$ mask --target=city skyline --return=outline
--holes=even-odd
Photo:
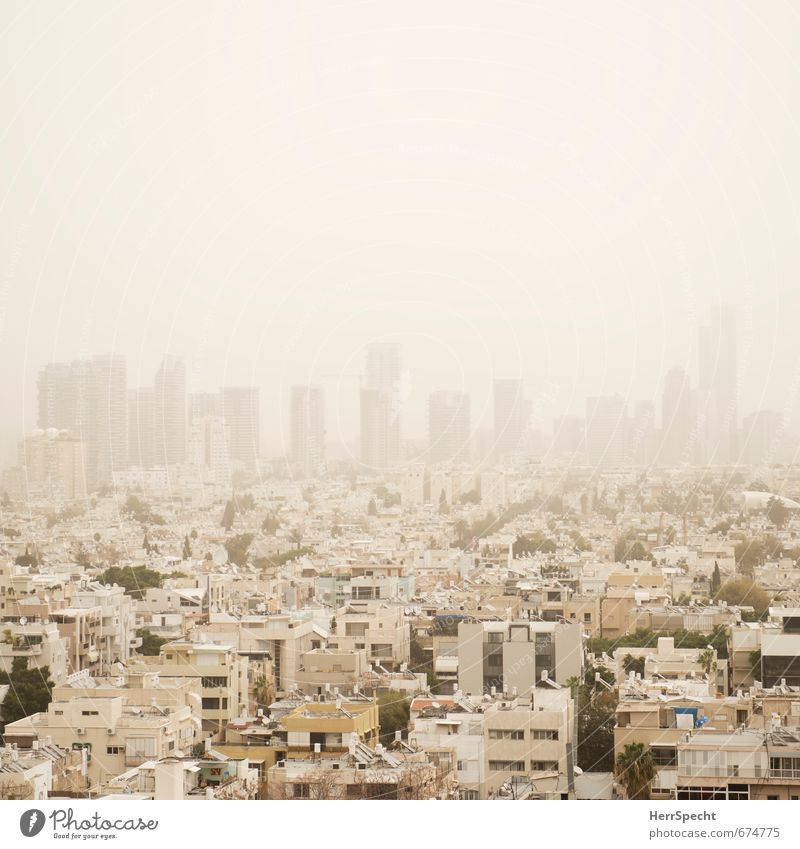
[[[221,387],[217,393],[187,391],[185,358],[170,353],[162,357],[151,386],[128,388],[126,359],[120,355],[94,355],[90,360],[45,364],[37,378],[37,427],[61,427],[74,433],[86,427],[88,482],[108,473],[109,453],[115,457],[115,468],[179,466],[188,457],[190,431],[195,417],[220,417],[216,439],[228,439],[231,459],[253,472],[258,460],[282,456],[305,475],[324,473],[326,458],[358,460],[369,472],[386,471],[413,460],[431,463],[508,461],[520,456],[595,466],[670,464],[722,465],[769,456],[775,462],[787,462],[788,415],[776,409],[739,411],[737,311],[735,305],[712,305],[709,322],[699,328],[695,377],[678,364],[669,368],[656,386],[653,398],[625,398],[618,392],[585,397],[582,417],[559,411],[546,421],[534,392],[524,379],[495,377],[490,384],[492,419],[473,420],[471,393],[444,387],[433,388],[425,397],[425,424],[408,434],[408,406],[415,387],[404,365],[406,349],[397,342],[372,343],[364,349],[358,398],[361,420],[357,432],[343,436],[329,430],[333,415],[324,384],[291,384],[288,416],[267,402],[267,415],[280,420],[285,431],[276,453],[262,447],[264,414],[261,408],[262,387]],[[244,421],[235,410],[245,404],[256,418],[246,424],[224,427],[226,397],[233,421]],[[107,417],[96,415],[84,427],[86,398],[109,413]],[[96,375],[91,389],[82,388],[87,368]],[[195,458],[212,450],[193,446]]]

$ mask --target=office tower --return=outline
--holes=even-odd
[[[466,393],[443,390],[430,394],[428,423],[429,427],[429,459],[431,463],[469,462],[470,457],[470,442],[471,438],[470,417],[470,398]]]
[[[27,497],[43,497],[57,501],[67,501],[84,498],[87,493],[85,470],[84,446],[80,439],[68,431],[51,428],[46,430],[37,430],[20,443],[18,451],[19,466],[25,471],[24,477]]]
[[[585,465],[586,461],[585,452],[585,423],[582,417],[565,415],[555,419],[553,426],[553,437],[551,447],[552,459],[559,462],[574,465]]]
[[[52,363],[45,366],[40,372],[37,379],[38,401],[38,427],[44,429],[54,428],[61,429],[73,429],[75,421],[74,392],[73,374],[70,365],[66,363]]]
[[[189,393],[187,398],[188,424],[190,425],[197,419],[220,415],[220,397],[218,393],[208,392],[199,392],[195,393]]]
[[[588,464],[595,467],[612,468],[633,464],[635,459],[630,453],[627,438],[628,426],[625,403],[619,395],[586,398],[586,447]]]
[[[517,379],[495,379],[493,386],[494,416],[494,451],[496,460],[505,460],[511,458],[520,451],[523,445],[527,423],[527,405],[523,397],[523,382]]]
[[[711,325],[699,328],[698,345],[699,379],[698,384],[698,418],[702,440],[702,462],[709,464],[728,464],[736,461],[738,453],[737,446],[738,413],[737,404],[736,308],[732,305],[724,304],[712,306]]]
[[[229,485],[231,480],[231,466],[228,455],[230,435],[220,415],[207,415],[205,416],[196,416],[189,427],[188,444],[188,460],[198,477],[204,482],[224,486]]]
[[[256,472],[260,450],[259,388],[255,387],[223,387],[220,392],[220,408],[223,421],[229,435],[228,452],[232,468],[250,472]]]
[[[155,424],[155,456],[157,465],[167,467],[173,466],[184,462],[186,454],[186,377],[185,364],[183,358],[167,355],[156,372],[154,394]]]
[[[113,481],[113,473],[127,467],[128,459],[127,431],[128,419],[127,370],[125,357],[113,354],[93,356],[91,363],[91,382],[94,395],[96,461],[92,470],[96,483],[104,483]],[[92,398],[86,397],[88,405],[83,412],[88,413],[92,407]]]
[[[785,450],[785,427],[783,415],[776,411],[763,410],[752,413],[743,420],[741,461],[750,465],[757,465],[783,462]]]
[[[658,460],[661,464],[672,466],[692,462],[696,459],[697,446],[696,421],[697,415],[695,394],[692,389],[689,376],[682,367],[675,366],[665,376],[661,402],[661,442]]]
[[[130,465],[142,469],[149,469],[157,464],[155,446],[155,390],[151,387],[144,387],[129,391],[128,400],[128,456]]]
[[[656,452],[655,439],[655,408],[653,402],[649,400],[634,401],[633,414],[628,423],[627,438],[627,450],[633,464],[640,466],[646,466],[651,462]]]
[[[373,343],[368,346],[365,372],[361,389],[361,461],[371,471],[382,471],[397,465],[400,459],[401,424],[400,420],[401,392],[400,349],[396,343]]]
[[[324,392],[322,387],[317,385],[297,385],[291,387],[290,421],[291,434],[290,459],[295,471],[304,477],[317,477],[324,471],[325,452],[325,429]]]

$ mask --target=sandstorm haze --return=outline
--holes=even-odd
[[[36,377],[43,365],[114,351],[127,357],[127,387],[150,386],[165,353],[184,356],[188,391],[259,385],[262,451],[278,455],[286,449],[292,384],[320,384],[325,388],[327,438],[334,451],[358,446],[360,389],[368,343],[399,343],[404,369],[403,438],[426,438],[428,393],[449,389],[470,394],[473,426],[492,427],[492,380],[522,377],[542,429],[549,431],[555,415],[584,413],[587,395],[660,401],[666,373],[677,364],[697,383],[697,334],[719,302],[738,306],[738,416],[767,407],[796,418],[798,380],[794,322],[798,313],[798,116],[800,70],[790,52],[800,37],[800,16],[789,3],[404,3],[175,3],[162,7],[91,2],[65,11],[9,1],[0,12],[0,186],[0,274],[3,417],[0,432],[4,460],[12,460],[17,439],[36,425]]]

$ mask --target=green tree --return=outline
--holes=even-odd
[[[556,545],[554,541],[548,538],[542,533],[537,531],[532,534],[518,536],[515,540],[512,546],[512,552],[514,557],[521,557],[539,552],[546,553],[554,553],[556,549]]]
[[[249,547],[253,540],[254,536],[252,533],[242,533],[234,536],[225,541],[225,545],[229,562],[239,566],[244,566],[247,561],[247,555]]]
[[[234,503],[232,500],[228,500],[225,507],[221,522],[222,527],[227,531],[230,531],[233,526],[236,512]]]
[[[261,526],[262,531],[267,535],[274,536],[281,526],[281,523],[276,513],[272,512],[263,519]]]
[[[644,656],[636,657],[630,654],[626,654],[623,659],[623,667],[626,673],[634,672],[644,677],[645,667],[645,660]]]
[[[726,581],[721,587],[716,596],[716,600],[725,602],[730,605],[752,606],[757,617],[762,618],[768,610],[770,602],[770,597],[757,583],[745,578],[738,578],[733,580]]]
[[[649,552],[642,542],[638,540],[636,531],[632,529],[616,540],[614,554],[616,562],[625,563],[632,560],[653,560]]]
[[[136,635],[142,639],[142,644],[138,651],[139,655],[152,656],[158,656],[161,648],[168,640],[153,634],[149,629],[143,628],[136,631]]]
[[[645,743],[631,743],[626,745],[623,751],[618,754],[615,766],[615,773],[618,781],[625,788],[627,799],[649,799],[650,784],[654,777],[656,772],[651,750]]]
[[[100,574],[99,579],[104,584],[116,584],[123,587],[126,593],[132,597],[141,600],[148,588],[160,588],[163,582],[162,575],[158,572],[142,566],[114,566],[110,567]]]
[[[712,597],[717,595],[721,587],[721,573],[717,562],[715,560],[714,571],[713,569],[710,585],[710,589]]]
[[[744,575],[752,577],[755,567],[762,564],[765,559],[765,548],[763,542],[757,539],[747,538],[738,543],[735,548],[735,560],[739,571]]]
[[[380,732],[381,743],[388,744],[395,740],[395,730],[407,731],[410,715],[410,703],[405,693],[398,691],[391,690],[379,696],[378,700]]]
[[[183,544],[182,559],[185,560],[189,560],[192,556],[192,551],[191,546],[188,534],[184,538]]]
[[[50,669],[46,666],[35,669],[28,669],[28,658],[23,656],[13,657],[11,672],[0,672],[0,685],[10,685],[1,706],[2,720],[0,724],[4,732],[5,725],[30,715],[46,710],[51,700],[51,692],[54,685],[50,677]]]
[[[578,699],[578,747],[577,756],[578,766],[585,771],[594,771],[609,772],[613,770],[614,758],[614,742],[615,714],[618,701],[616,693],[584,685],[579,688]]]
[[[697,661],[703,669],[706,675],[710,677],[717,670],[717,665],[715,653],[712,648],[707,648],[700,653],[697,658]]]

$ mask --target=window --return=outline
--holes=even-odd
[[[583,618],[584,623],[591,623],[592,619],[592,615],[591,612],[586,612],[588,613],[584,613]]]
[[[156,757],[156,742],[155,738],[142,738],[130,737],[126,742],[126,756],[138,758]]]
[[[552,729],[535,729],[533,733],[533,740],[542,740],[557,741],[559,738],[559,734],[558,730]]]
[[[106,753],[109,755],[117,755],[121,754],[123,750],[121,746],[106,746]]]
[[[228,681],[227,677],[202,677],[202,687],[207,688],[224,688],[228,686]]]
[[[296,783],[292,785],[292,797],[295,798],[306,799],[310,798],[310,786],[306,783]]]
[[[671,767],[677,765],[677,761],[676,748],[667,746],[652,746],[651,751],[654,765],[661,767]]]
[[[524,761],[489,760],[489,771],[496,771],[525,772],[525,766]]]
[[[220,700],[219,698],[205,697],[207,698],[202,698],[202,709],[207,710],[219,710]]]
[[[558,771],[558,761],[531,761],[531,769],[535,771]]]
[[[489,632],[487,642],[494,644],[503,644],[503,633],[499,632]]]
[[[510,730],[512,729],[489,729],[489,739],[494,740],[524,740],[524,730],[518,729]]]
[[[82,710],[81,713],[84,716],[98,716],[99,712],[95,710]]]
[[[479,792],[475,790],[463,790],[459,793],[462,800],[479,800]]]

